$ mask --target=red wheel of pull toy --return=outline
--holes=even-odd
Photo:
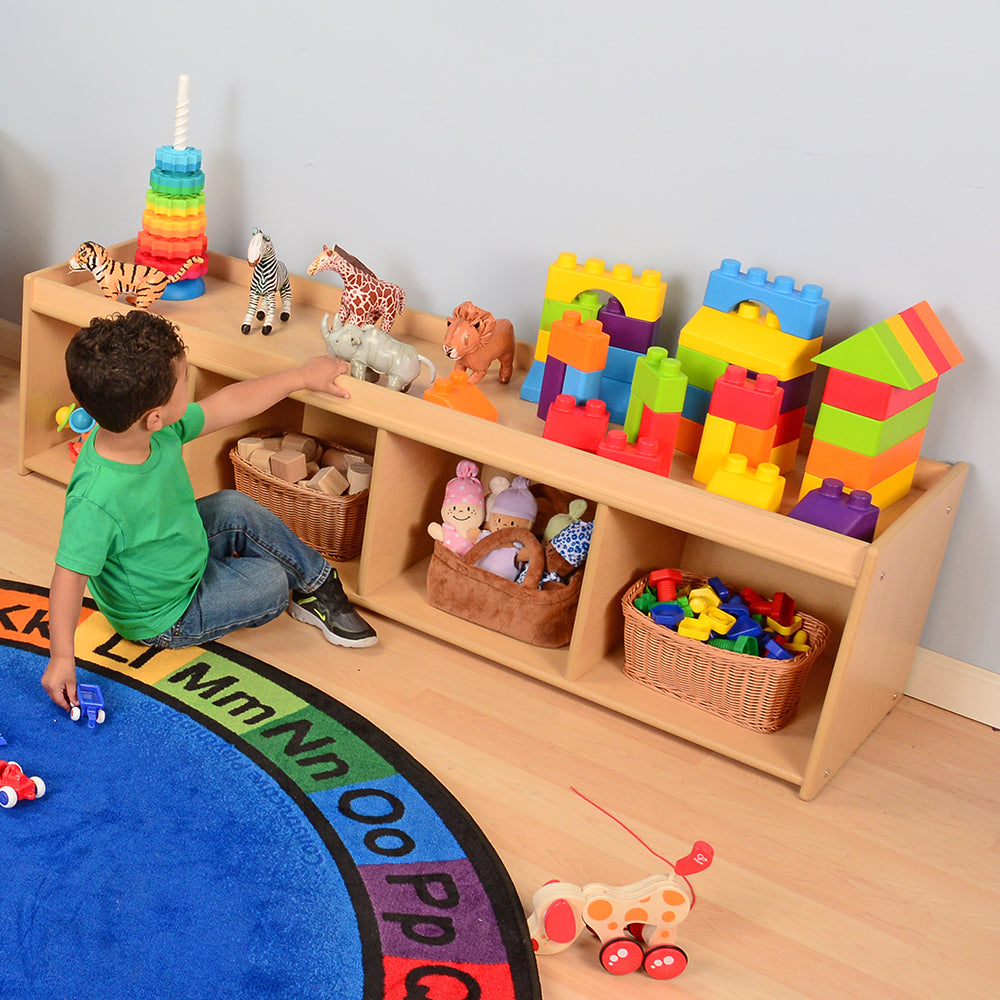
[[[643,953],[641,945],[635,940],[628,938],[618,938],[606,943],[602,948],[600,954],[600,961],[603,968],[612,975],[624,975],[634,972],[643,964]]]
[[[653,948],[645,955],[643,966],[647,974],[654,979],[665,980],[677,977],[684,971],[688,963],[686,953],[681,949],[675,946],[666,945]]]

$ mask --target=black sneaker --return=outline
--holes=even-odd
[[[339,576],[334,568],[323,584],[314,592],[293,591],[288,613],[298,621],[313,625],[321,629],[327,640],[333,644],[350,647],[364,647],[376,644],[378,640],[376,632],[356,611],[344,592]]]

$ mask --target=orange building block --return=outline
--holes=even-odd
[[[573,310],[565,311],[562,319],[553,322],[549,335],[548,346],[548,357],[554,358],[582,372],[602,371],[606,367],[610,336],[603,332],[602,324],[596,319],[583,320],[580,313]]]
[[[423,394],[423,399],[455,410],[493,421],[498,421],[498,412],[478,386],[468,384],[468,372],[453,369],[447,378],[437,378]]]
[[[864,490],[870,492],[872,488],[917,460],[925,432],[923,428],[877,456],[868,456],[816,439],[812,442],[805,468],[806,473],[819,479],[831,478],[840,479],[849,490]],[[805,491],[800,493],[800,498],[805,495]]]

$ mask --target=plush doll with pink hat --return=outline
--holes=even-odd
[[[492,497],[485,530],[480,533],[479,537],[510,527],[519,527],[531,531],[537,514],[537,501],[529,488],[529,481],[524,477],[516,476],[508,487]],[[519,568],[516,562],[519,546],[494,549],[477,562],[476,566],[512,580],[518,576]]]
[[[479,470],[476,464],[468,460],[463,460],[458,463],[455,477],[447,483],[441,512],[442,524],[430,523],[427,530],[432,537],[460,555],[464,555],[473,545],[479,536],[479,531],[485,516],[484,488],[478,478]]]

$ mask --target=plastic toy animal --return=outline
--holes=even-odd
[[[432,382],[436,376],[434,365],[410,345],[400,342],[373,325],[368,325],[363,328],[342,322],[338,312],[331,327],[328,314],[324,315],[321,325],[323,337],[330,355],[349,362],[352,377],[376,382],[379,375],[386,375],[389,389],[406,392],[419,374],[422,362],[429,368]]]
[[[167,286],[181,280],[192,265],[203,263],[204,257],[194,256],[187,259],[174,274],[170,275],[150,266],[114,260],[104,246],[92,241],[86,241],[80,245],[69,261],[70,271],[89,270],[99,284],[106,299],[116,301],[124,294],[127,301],[136,308],[145,310],[162,296]]]
[[[281,299],[280,319],[284,322],[289,321],[291,308],[291,286],[286,264],[278,260],[270,237],[258,228],[253,228],[246,257],[252,269],[247,312],[241,326],[241,331],[245,336],[251,332],[251,325],[256,310],[256,318],[265,321],[261,331],[264,336],[270,335],[273,330],[278,294]],[[263,298],[267,312],[258,308]]]
[[[470,301],[466,301],[455,308],[447,323],[447,330],[443,345],[444,354],[455,362],[455,369],[469,372],[468,384],[475,384],[483,378],[494,360],[500,362],[499,381],[503,384],[509,383],[512,375],[515,350],[515,338],[512,323],[507,319],[495,319],[491,313],[475,305]]]
[[[12,808],[21,800],[30,800],[42,797],[46,790],[44,783],[40,777],[27,777],[17,762],[0,760],[0,808]]]
[[[80,683],[77,688],[79,704],[71,709],[71,719],[75,722],[80,720],[83,716],[87,717],[89,729],[95,729],[97,725],[103,724],[106,718],[104,697],[99,686],[95,684],[86,684]]]
[[[666,980],[680,975],[687,966],[687,955],[675,943],[677,926],[685,919],[694,903],[694,893],[686,876],[705,869],[712,863],[714,852],[709,844],[698,840],[689,854],[674,865],[671,873],[653,875],[629,886],[615,887],[594,883],[581,887],[561,881],[548,882],[534,894],[528,925],[535,951],[539,954],[557,953],[570,945],[587,928],[601,940],[600,961],[603,968],[614,976],[628,974],[642,967],[652,978]]]
[[[331,249],[324,245],[323,250],[312,262],[306,271],[310,277],[323,270],[333,270],[344,280],[344,286],[338,316],[344,325],[353,324],[363,328],[372,324],[388,334],[398,316],[403,311],[405,302],[405,291],[399,286],[378,278],[370,269],[359,260],[338,246]]]

